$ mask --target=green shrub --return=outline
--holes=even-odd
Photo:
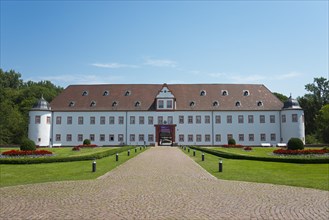
[[[36,150],[36,147],[34,141],[31,140],[26,138],[26,139],[23,140],[20,147],[20,150],[25,151],[31,151]]]
[[[304,148],[304,144],[301,139],[297,138],[291,138],[288,142],[288,150],[303,150]]]
[[[90,145],[91,143],[92,142],[88,139],[86,139],[83,141],[83,145]]]
[[[235,139],[232,138],[228,140],[228,145],[236,145],[236,143]]]
[[[305,140],[306,144],[316,144],[320,142],[315,135],[306,135]]]

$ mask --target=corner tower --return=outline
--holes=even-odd
[[[51,113],[51,108],[48,102],[42,97],[38,100],[38,101],[32,108],[29,112],[29,120],[28,137],[35,142],[36,145],[45,147],[46,146],[50,146],[51,140],[50,141],[51,133],[51,126],[52,122]]]
[[[281,130],[282,138],[281,142],[288,143],[289,139],[294,137],[297,138],[301,139],[304,143],[305,145],[305,131],[304,116],[304,112],[297,101],[290,96],[289,98],[284,104],[283,108],[281,112]]]

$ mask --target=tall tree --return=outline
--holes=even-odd
[[[319,138],[324,141],[324,142],[329,143],[329,104],[326,104],[320,109],[319,113],[316,118],[316,122],[317,122]]]
[[[273,91],[273,95],[275,95],[280,101],[284,102],[288,100],[288,97],[280,93],[274,92]]]

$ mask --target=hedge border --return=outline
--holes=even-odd
[[[329,163],[329,158],[307,159],[309,158],[282,158],[262,157],[258,157],[245,155],[241,155],[220,151],[193,146],[188,146],[189,148],[197,150],[217,156],[224,158],[230,159],[247,160],[263,161],[268,162],[282,162],[289,163],[310,164],[324,164]]]
[[[94,153],[86,155],[80,155],[68,157],[58,157],[54,156],[48,157],[28,158],[29,157],[23,158],[0,158],[0,164],[35,164],[44,163],[65,162],[69,162],[80,161],[89,160],[100,159],[106,157],[132,149],[137,148],[133,146],[126,146],[128,147],[115,148],[111,148],[105,151],[99,152]]]

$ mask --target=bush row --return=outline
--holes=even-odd
[[[293,158],[273,157],[260,157],[245,155],[241,155],[230,153],[215,150],[199,147],[194,146],[190,146],[190,148],[214,155],[220,157],[230,159],[252,160],[258,161],[279,162],[293,163],[308,164],[318,164],[329,163],[329,158]]]
[[[99,152],[94,153],[86,155],[79,155],[68,157],[59,157],[55,156],[51,157],[27,158],[0,158],[0,164],[32,164],[43,163],[64,162],[68,162],[79,161],[88,160],[99,159],[119,153],[135,148],[134,146],[126,146],[128,147],[115,148],[111,148],[105,151]]]

